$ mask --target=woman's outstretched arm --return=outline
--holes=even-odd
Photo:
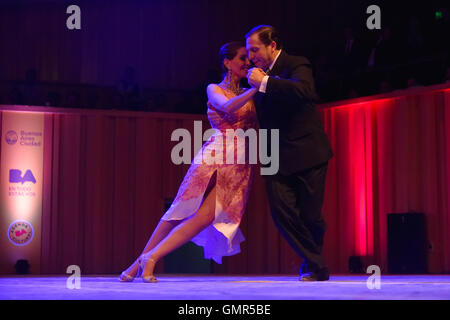
[[[255,88],[248,89],[241,94],[237,96],[230,99],[224,95],[222,89],[218,85],[214,84],[210,84],[207,88],[207,93],[208,99],[212,106],[219,110],[227,113],[231,113],[237,110],[243,106],[248,101],[252,98],[257,91]]]

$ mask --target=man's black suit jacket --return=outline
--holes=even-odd
[[[288,55],[283,49],[275,64],[268,74],[269,78],[265,93],[258,92],[254,99],[261,129],[279,129],[279,172],[285,175],[315,167],[329,160],[333,154],[328,138],[324,131],[315,103],[318,99],[315,90],[311,64],[305,57]],[[270,132],[268,139],[270,151]]]

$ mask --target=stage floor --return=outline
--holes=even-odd
[[[0,276],[0,300],[162,300],[319,300],[450,300],[450,275],[391,275],[381,276],[379,289],[375,288],[369,289],[368,283],[369,275],[332,275],[329,282],[300,282],[296,275],[250,276],[184,275],[162,274],[157,275],[159,283],[143,283],[141,278],[129,283],[119,282],[116,275],[94,275],[82,276],[80,282],[80,289],[68,289],[67,284],[68,276]]]

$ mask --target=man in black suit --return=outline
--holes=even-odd
[[[279,173],[265,176],[267,190],[273,221],[290,245],[304,261],[300,269],[300,281],[324,281],[329,279],[329,270],[322,256],[323,239],[326,225],[321,212],[324,195],[326,173],[329,160],[333,155],[329,141],[324,131],[315,103],[318,99],[315,90],[311,64],[306,58],[288,55],[282,48],[277,32],[273,27],[264,25],[253,28],[246,36],[246,45],[250,59],[256,67],[249,70],[247,77],[250,85],[259,90],[254,99],[261,129],[279,129]]]

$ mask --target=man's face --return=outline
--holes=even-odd
[[[249,60],[256,66],[264,70],[268,68],[272,62],[273,59],[274,45],[265,46],[259,39],[259,34],[254,34],[246,39],[246,48],[248,52],[249,56]]]

